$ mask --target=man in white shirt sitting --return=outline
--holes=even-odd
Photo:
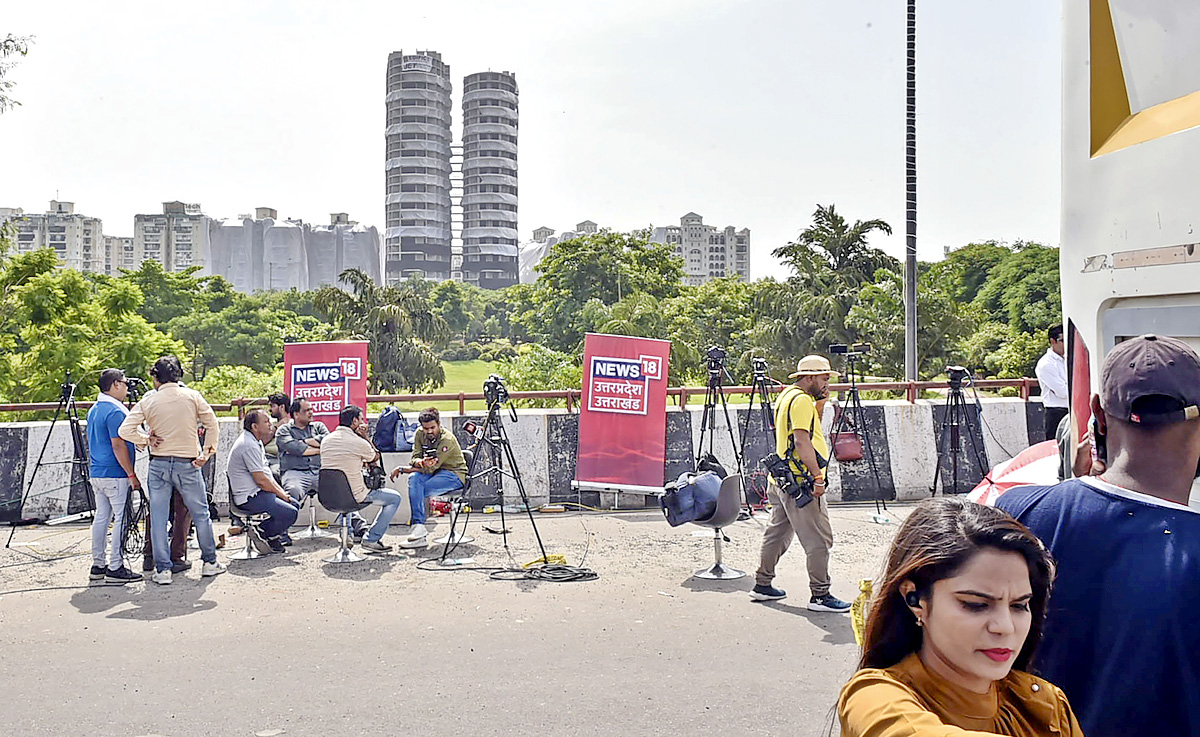
[[[261,525],[262,534],[273,552],[282,552],[285,545],[291,542],[287,532],[297,518],[299,506],[276,481],[268,465],[263,443],[274,436],[270,414],[261,409],[254,409],[246,414],[243,424],[244,430],[232,447],[228,463],[228,475],[232,500],[234,504],[250,512],[270,514],[270,518]]]
[[[1054,440],[1057,436],[1057,429],[1061,421],[1068,413],[1069,400],[1067,386],[1067,366],[1065,356],[1065,343],[1063,339],[1063,326],[1058,324],[1048,328],[1049,348],[1036,364],[1035,373],[1039,383],[1044,411],[1044,440]]]

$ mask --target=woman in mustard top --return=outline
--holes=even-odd
[[[917,507],[901,526],[890,548],[883,577],[868,614],[860,669],[843,688],[838,705],[843,737],[947,737],[985,734],[1070,737],[1083,735],[1062,690],[1027,672],[1042,633],[1054,567],[1045,547],[1029,530],[1000,510],[952,497],[930,499]]]

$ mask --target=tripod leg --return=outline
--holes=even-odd
[[[19,505],[5,546],[7,548],[11,547],[11,543],[23,511],[31,492],[38,473],[41,467],[43,458],[54,428],[67,402],[67,398],[65,395],[61,397],[37,458],[34,468]]]
[[[941,430],[935,464],[935,475],[930,489],[931,496],[936,495],[938,481],[941,475],[941,468],[949,440],[950,432],[949,423],[951,414],[949,405],[944,405],[944,415],[941,424]],[[946,491],[943,487],[943,495]]]
[[[534,518],[533,513],[512,448],[504,428],[501,424],[499,428],[502,447],[504,453],[507,457],[517,489],[532,527],[542,558],[543,563],[549,563],[548,557]]]

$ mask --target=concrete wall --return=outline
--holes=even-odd
[[[878,472],[878,483],[867,461],[831,465],[829,494],[831,501],[868,501],[880,494],[886,499],[918,499],[930,495],[945,411],[941,402],[864,402],[864,437]],[[0,522],[13,520],[25,490],[31,489],[19,516],[46,518],[80,511],[86,504],[77,469],[73,469],[71,434],[66,422],[55,425],[33,487],[29,482],[50,426],[48,422],[0,423]],[[533,503],[569,501],[599,508],[657,506],[655,497],[572,490],[578,434],[578,415],[559,410],[519,410],[517,422],[503,421],[513,454],[501,463],[508,472],[516,462],[527,495]],[[983,423],[974,422],[980,411],[971,403],[962,410],[972,421],[972,433],[960,432],[957,491],[969,491],[982,476],[971,447],[979,448],[985,470],[1041,440],[1042,410],[1040,402],[1011,399],[982,400]],[[728,424],[740,442],[744,425],[749,418],[746,446],[747,471],[762,471],[758,461],[771,450],[771,442],[763,432],[761,413],[730,408],[728,423],[719,408],[711,437],[713,451],[731,472],[736,468]],[[690,469],[701,432],[702,408],[690,406],[687,412],[668,411],[665,482]],[[215,472],[215,499],[222,507],[228,499],[225,471],[229,450],[242,428],[236,418],[223,419]],[[498,500],[495,475],[475,480],[469,497],[479,505]],[[466,445],[462,427],[468,419],[481,423],[482,415],[451,416],[443,415]],[[508,474],[502,476],[506,502],[519,501],[516,479]],[[939,470],[946,490],[951,490],[953,465],[948,451]],[[833,408],[827,406],[823,422],[826,433],[831,431]],[[138,454],[139,475],[144,474],[147,461],[145,454]],[[402,459],[397,454],[385,459],[389,469]],[[494,454],[483,450],[480,463]],[[403,477],[393,488],[404,489]]]

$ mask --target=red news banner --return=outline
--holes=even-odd
[[[582,486],[661,490],[664,478],[666,419],[666,395],[670,342],[652,339],[595,334],[586,334],[584,353],[583,402],[580,419],[576,481]]]
[[[306,398],[313,407],[315,420],[322,422],[331,430],[338,425],[338,412],[345,406],[354,405],[366,410],[368,341],[338,341],[334,342],[290,343],[284,346],[285,378],[285,392],[293,399]]]

